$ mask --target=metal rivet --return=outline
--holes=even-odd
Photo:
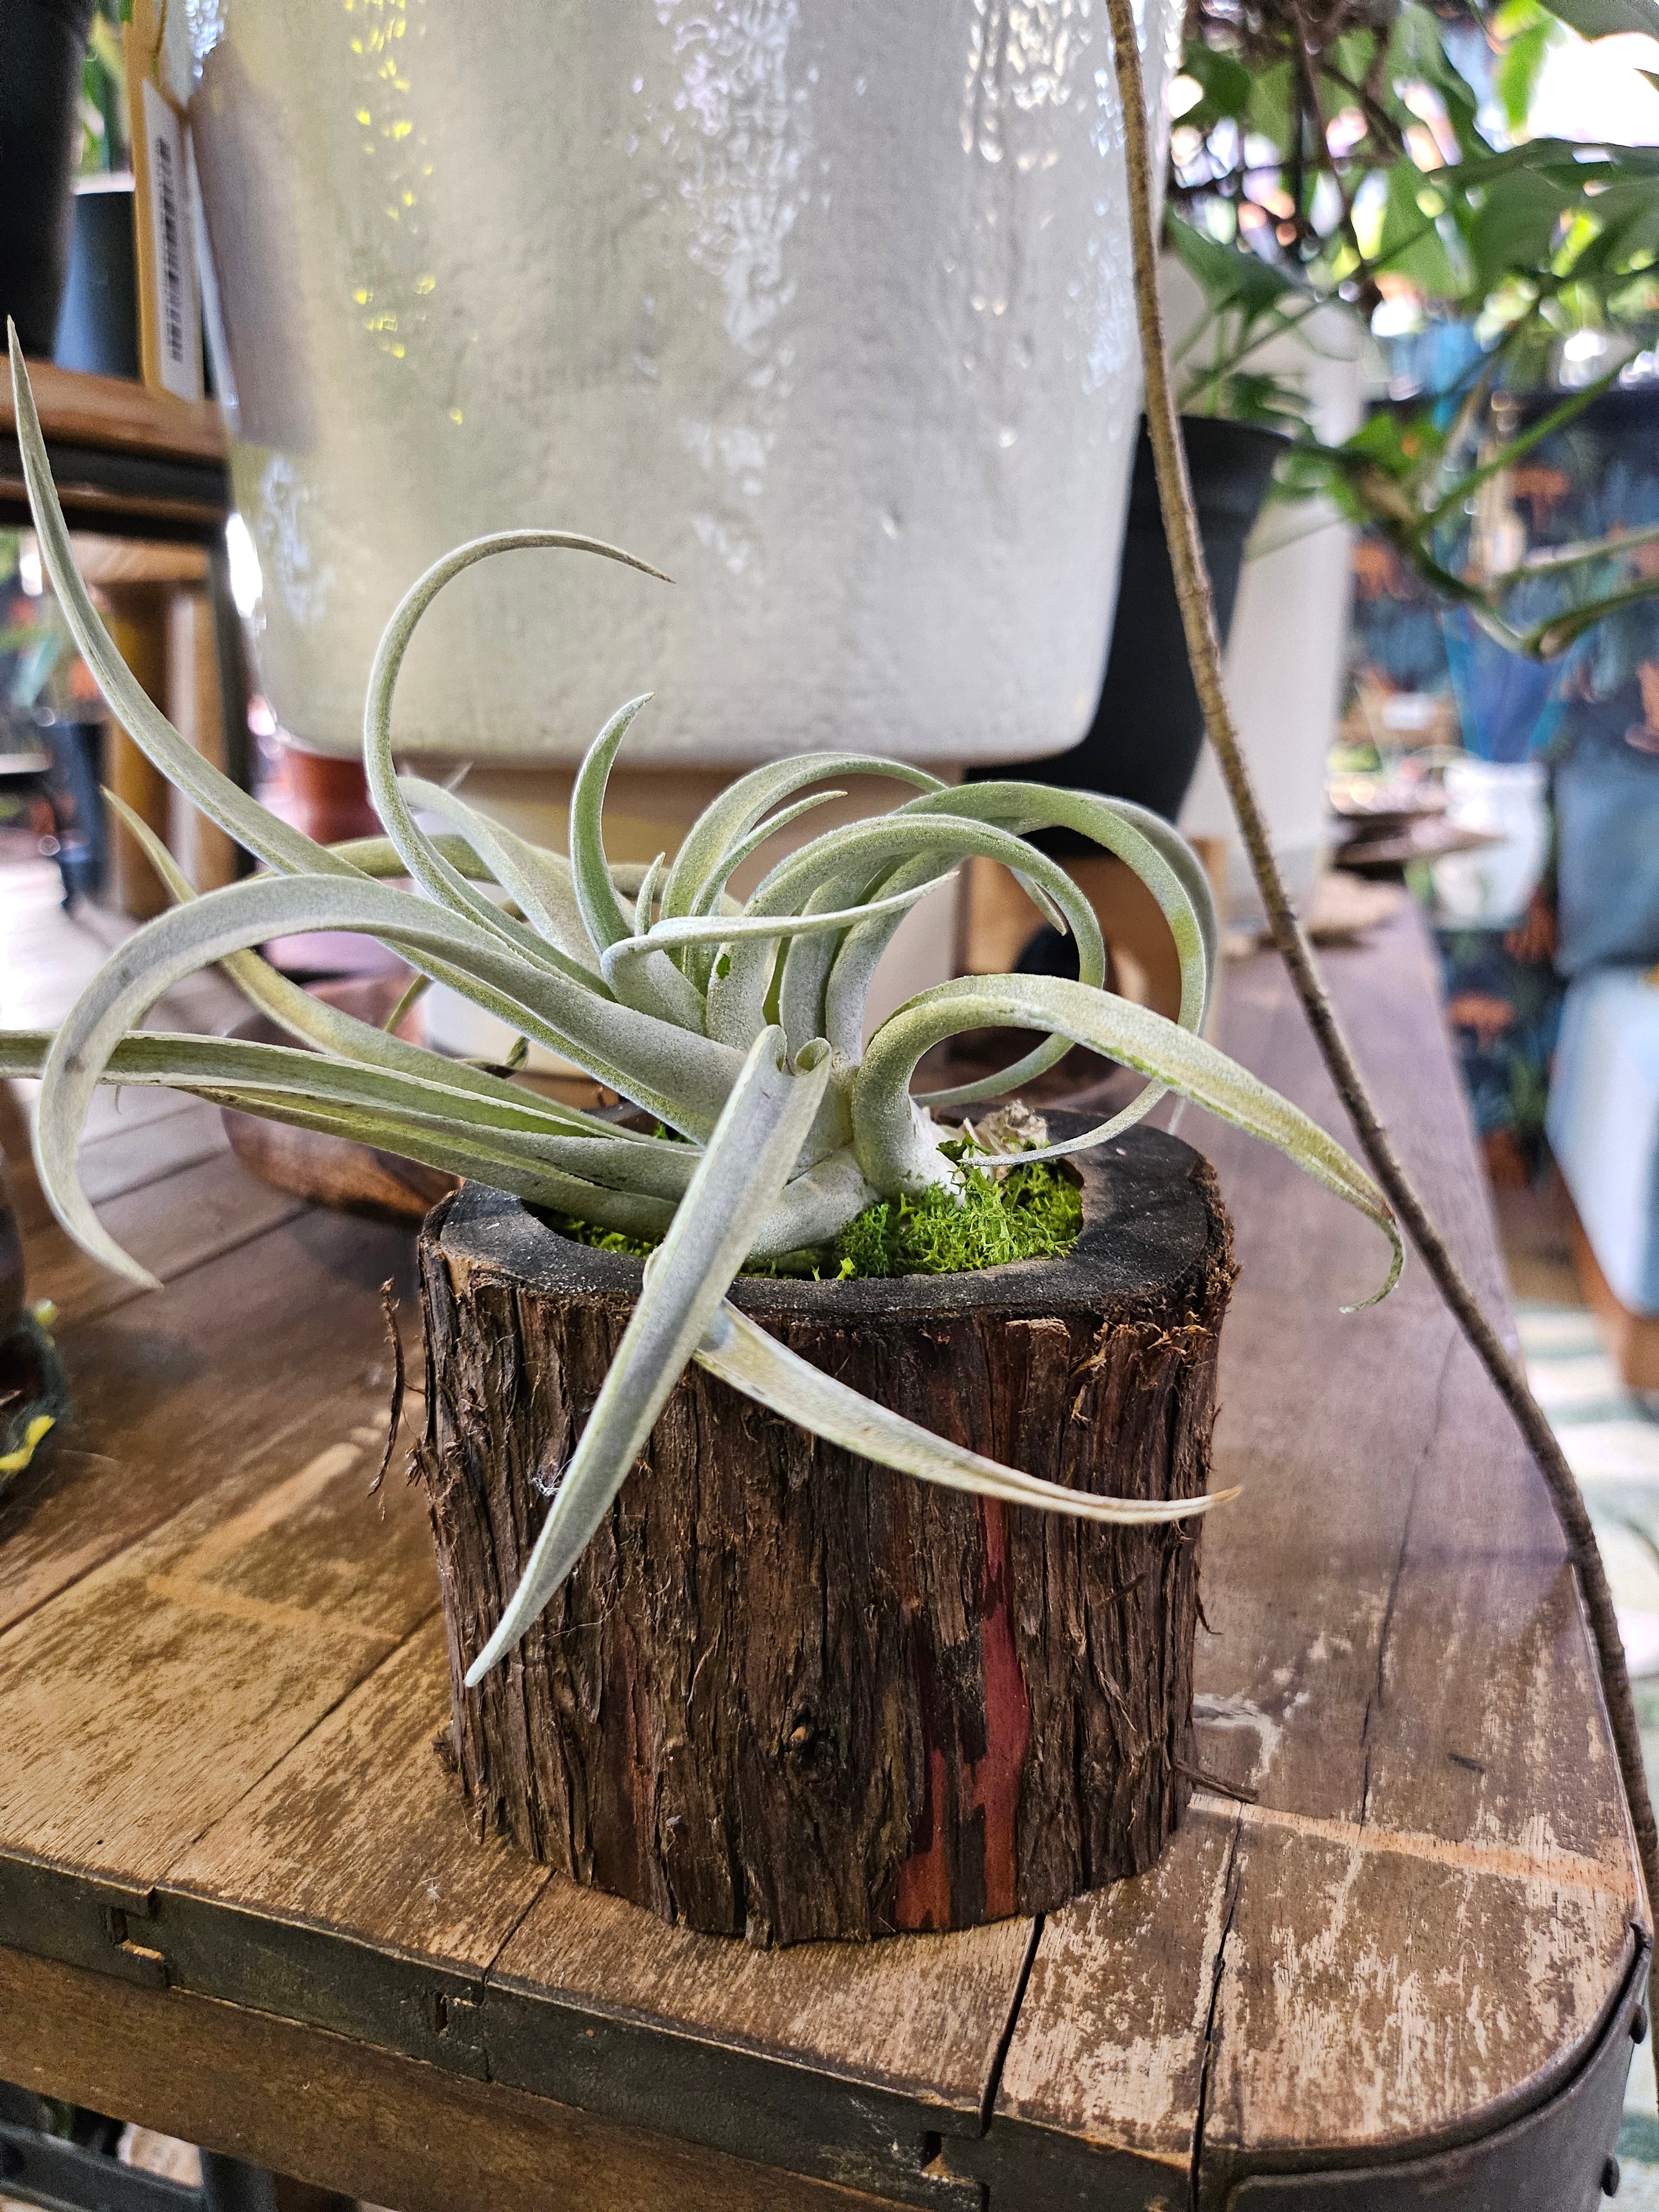
[[[1649,2021],[1645,2008],[1638,2005],[1632,2017],[1631,2025],[1631,2033],[1633,2043],[1639,2045],[1645,2039],[1648,2032]]]
[[[1609,2197],[1616,2196],[1620,2189],[1621,2176],[1620,2162],[1615,2156],[1609,2155],[1605,2161],[1601,2174],[1601,2185],[1602,2193]]]

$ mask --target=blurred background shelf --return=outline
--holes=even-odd
[[[138,382],[70,370],[44,362],[30,363],[30,373],[60,498],[71,526],[118,536],[220,548],[232,498],[219,407],[212,402],[189,403],[152,393]],[[0,380],[0,526],[28,526],[9,377]]]

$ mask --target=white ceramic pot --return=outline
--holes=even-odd
[[[1456,828],[1483,832],[1498,842],[1434,861],[1431,869],[1438,920],[1447,926],[1493,929],[1510,927],[1521,920],[1547,864],[1550,833],[1547,771],[1540,762],[1497,763],[1468,757],[1449,763],[1444,773],[1448,823]]]
[[[1328,758],[1340,708],[1351,595],[1350,531],[1328,501],[1287,506],[1268,504],[1248,544],[1228,644],[1225,672],[1229,697],[1278,861],[1294,896],[1305,900],[1324,867],[1328,845]],[[1343,309],[1322,309],[1310,319],[1304,337],[1279,337],[1253,355],[1250,365],[1295,380],[1304,388],[1314,430],[1328,443],[1340,443],[1358,428],[1364,414],[1364,369],[1359,328]],[[1222,842],[1229,918],[1241,927],[1254,927],[1266,918],[1212,750],[1206,744],[1182,813],[1181,826],[1189,836]],[[1199,312],[1197,289],[1176,264],[1164,270],[1165,309],[1176,334],[1188,329]]]
[[[1109,617],[1139,389],[1121,123],[1102,0],[497,0],[486,10],[429,0],[200,0],[174,15],[194,40],[191,115],[234,401],[234,480],[264,572],[261,678],[280,719],[309,747],[355,750],[372,647],[396,599],[426,564],[459,539],[516,524],[575,528],[625,545],[674,575],[672,588],[574,554],[515,554],[471,572],[439,602],[410,655],[397,709],[399,744],[452,757],[570,763],[622,699],[656,692],[629,743],[635,764],[732,766],[829,744],[955,763],[1038,756],[1073,744],[1092,714]],[[1181,22],[1173,0],[1144,0],[1149,94],[1159,115]]]

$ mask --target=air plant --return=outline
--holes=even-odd
[[[179,902],[118,948],[56,1033],[0,1036],[0,1073],[41,1077],[35,1152],[41,1183],[62,1224],[89,1255],[147,1286],[151,1281],[100,1227],[76,1176],[76,1143],[97,1083],[165,1085],[252,1114],[367,1142],[641,1240],[655,1240],[637,1304],[513,1598],[466,1680],[475,1685],[523,1636],[597,1529],[689,1360],[841,1447],[924,1480],[1095,1521],[1149,1523],[1205,1511],[1218,1496],[1164,1503],[1087,1495],[1031,1477],[946,1442],[798,1358],[726,1299],[744,1266],[825,1244],[877,1200],[963,1188],[944,1111],[1010,1091],[1084,1044],[1147,1077],[1133,1103],[1083,1135],[1018,1153],[1021,1164],[1097,1146],[1131,1126],[1170,1089],[1272,1143],[1388,1234],[1395,1280],[1401,1252],[1387,1202],[1368,1176],[1319,1126],[1204,1040],[1218,934],[1204,871],[1171,827],[1135,805],[1019,781],[949,788],[918,768],[847,752],[783,759],[741,776],[699,817],[672,861],[623,869],[607,862],[601,817],[610,770],[643,698],[621,708],[592,743],[573,785],[568,856],[525,842],[450,791],[394,769],[391,711],[399,668],[419,617],[444,585],[479,560],[525,548],[565,547],[659,574],[614,546],[562,532],[515,529],[469,542],[435,564],[408,591],[383,636],[368,684],[363,760],[384,836],[325,848],[272,816],[192,750],[123,664],[76,573],[15,337],[11,353],[18,439],[44,561],[80,650],[118,720],[173,784],[270,872],[196,898],[161,846],[132,820]],[[579,1110],[354,1018],[298,989],[252,949],[279,933],[360,931],[579,1066],[662,1126],[648,1132]],[[1048,917],[1076,935],[1080,977],[969,976],[920,993],[864,1038],[865,1002],[877,964],[905,912],[970,856],[1008,866]],[[1066,872],[1025,839],[1050,825],[1080,830],[1131,866],[1158,901],[1181,952],[1180,1018],[1172,1022],[1110,993],[1096,915]],[[297,1046],[153,1032],[137,1025],[180,978],[216,962]],[[894,811],[830,830],[781,859],[741,903],[726,886],[765,840],[830,795],[808,787],[856,773],[912,787]],[[1042,1042],[998,1075],[913,1097],[912,1073],[933,1045],[984,1025],[1036,1031]]]

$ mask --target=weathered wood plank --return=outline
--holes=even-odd
[[[412,1254],[407,1234],[304,1212],[249,1244],[194,1270],[178,1282],[69,1332],[64,1346],[75,1409],[64,1437],[0,1498],[0,1629],[16,1621],[173,1513],[243,1460],[250,1449],[353,1389],[365,1419],[385,1398],[385,1334],[376,1293],[379,1282],[393,1276],[407,1289]]]
[[[815,1944],[769,1951],[665,1925],[617,1899],[553,1878],[495,1965],[492,1980],[531,1994],[552,1990],[614,2012],[645,2015],[797,2064],[811,2063],[848,2078],[920,2099],[945,2114],[978,2114],[1024,1960],[1030,1924],[1013,1920],[947,1936],[894,1937],[877,1945]]]
[[[95,1206],[228,1149],[228,1137],[217,1109],[170,1091],[134,1090],[119,1094],[143,1109],[117,1122],[100,1116],[101,1132],[82,1145],[77,1162],[82,1186]],[[31,1152],[35,1085],[0,1081],[0,1156],[33,1273],[69,1246],[40,1185]],[[113,1093],[99,1091],[94,1103],[106,1106]]]
[[[408,2212],[446,2212],[484,2204],[499,2212],[878,2212],[883,2199],[592,2118],[585,2112],[259,2014],[176,1991],[156,1991],[0,1948],[0,2077],[135,2118],[161,2131]]]
[[[139,1184],[99,1207],[102,1224],[125,1249],[167,1284],[293,1218],[303,1209],[301,1202],[259,1182],[224,1151],[216,1147],[194,1164]],[[84,1323],[145,1292],[138,1286],[89,1257],[54,1223],[25,1239],[28,1296],[53,1302],[63,1326]],[[160,1123],[159,1129],[171,1133],[184,1117]]]
[[[1143,1876],[1103,1889],[1045,1922],[999,2088],[993,2123],[982,2142],[951,2148],[951,2168],[987,2180],[993,2200],[1041,2202],[1046,2212],[1088,2212],[1100,2202],[1187,2206],[1190,2162],[1205,2087],[1206,2034],[1231,1899],[1230,1871],[1237,1845],[1237,1808],[1196,1796],[1185,1822],[1157,1867]],[[1097,2130],[1080,2145],[1073,2131],[1077,2112],[1087,2113]]]
[[[1010,1921],[967,1935],[864,1946],[813,1945],[774,1954],[665,1926],[622,1901],[554,1878],[507,1843],[479,1838],[431,1739],[448,1705],[442,1634],[434,1622],[413,1637],[168,1870],[153,1936],[181,1976],[240,1996],[416,2051],[439,2054],[401,1962],[426,1961],[432,1990],[450,1992],[444,2062],[643,2125],[657,2124],[738,2152],[763,2134],[779,2165],[898,2187],[954,2207],[957,2197],[921,2179],[927,2132],[975,2135],[1024,1964],[1029,1923]],[[280,1960],[306,1955],[297,1923],[398,1955],[401,1985],[375,1993],[367,1963],[335,1987],[321,1948],[303,1990]]]
[[[1343,1823],[1314,1833],[1248,1808],[1243,1814],[1234,1906],[1215,1997],[1205,2138],[1207,2191],[1224,2201],[1224,2175],[1293,2153],[1366,2147],[1383,2154],[1487,2131],[1536,2102],[1581,2058],[1619,1990],[1633,1954],[1634,1899],[1627,1872],[1541,1844],[1530,1853],[1507,1844],[1445,1844],[1441,1838]]]
[[[437,1601],[423,1513],[401,1483],[382,1491],[381,1510],[366,1493],[381,1442],[379,1427],[366,1422],[301,1458],[294,1439],[246,1456],[236,1472],[0,1638],[0,1705],[6,1716],[7,1756],[0,1777],[0,1828],[8,1849],[92,1870],[142,1890],[155,1885],[169,1864],[407,1637]]]
[[[434,1747],[448,1720],[448,1674],[441,1622],[434,1617],[383,1663],[224,1818],[210,1827],[167,1869],[167,1885],[264,1912],[279,1912],[462,1967],[487,1968],[550,1879],[546,1870],[503,1839],[479,1837]],[[406,1527],[427,1544],[424,1510],[393,1473],[384,1488],[398,1516],[400,1565]]]
[[[24,1723],[23,1754],[0,1780],[0,1834],[17,1848],[155,1885],[155,1938],[191,1991],[232,1969],[246,2010],[0,1956],[0,2075],[58,2062],[54,2086],[210,2142],[264,2124],[265,2083],[320,2082],[331,2133],[265,2156],[405,2207],[470,2201],[487,2141],[491,2203],[746,2203],[753,2172],[732,2150],[957,2211],[974,2203],[1185,2203],[1196,2154],[1205,2203],[1221,2203],[1241,2174],[1304,2154],[1387,2157],[1534,2100],[1582,2048],[1629,1959],[1635,1870],[1577,1604],[1538,1484],[1420,1276],[1377,1313],[1338,1315],[1375,1260],[1371,1235],[1261,1147],[1188,1125],[1220,1166],[1245,1271],[1224,1339],[1216,1476],[1249,1487],[1206,1536],[1205,1599],[1215,1636],[1200,1638],[1200,1756],[1210,1769],[1261,1788],[1255,1808],[1205,1795],[1158,1867],[1049,1919],[999,2070],[1026,1958],[1020,1923],[960,1936],[763,1954],[665,1926],[474,1841],[428,1741],[444,1708],[436,1624],[411,1632],[431,1571],[423,1529],[350,1518],[364,1470],[303,1474],[349,1418],[368,1433],[385,1394],[375,1288],[408,1240],[349,1222],[299,1219],[70,1334],[88,1440],[122,1462],[72,1459],[0,1516],[0,1605],[46,1610],[0,1643],[0,1713]],[[1333,957],[1334,980],[1410,1158],[1489,1294],[1498,1282],[1478,1170],[1431,1005],[1423,950],[1407,921],[1371,951]],[[1294,1005],[1267,963],[1230,977],[1231,1046],[1340,1129]],[[376,1976],[392,1994],[368,2050],[315,2026],[331,2002],[346,2016]],[[7,2020],[29,2016],[50,1985],[77,2009],[15,2057]],[[690,2138],[618,2179],[623,2122]],[[770,2174],[767,2203],[870,2203]],[[71,1746],[51,1747],[36,1674],[76,1720]],[[219,1683],[235,1729],[185,1703]],[[118,1733],[90,1711],[95,1680],[126,1717]],[[460,1992],[460,2015],[422,2010],[445,1987]],[[246,1444],[291,1424],[260,1462]]]
[[[122,1120],[105,1134],[83,1144],[78,1158],[82,1183],[93,1204],[100,1206],[139,1188],[228,1151],[228,1138],[218,1108],[160,1090],[150,1096],[173,1103],[174,1112],[147,1117],[137,1126]]]
[[[1389,2156],[1533,2100],[1584,2045],[1627,1965],[1637,1888],[1627,1826],[1583,1628],[1541,1484],[1419,1266],[1383,1308],[1343,1317],[1335,1308],[1363,1282],[1357,1226],[1300,1188],[1295,1170],[1226,1132],[1187,1123],[1219,1168],[1243,1269],[1224,1339],[1214,1480],[1244,1483],[1246,1496],[1206,1531],[1204,1600],[1213,1637],[1200,1636],[1196,1670],[1200,1757],[1208,1769],[1261,1790],[1260,1808],[1214,1813],[1237,1840],[1212,1879],[1227,1901],[1197,2047],[1206,2061],[1202,2097],[1171,2094],[1151,2118],[1116,2059],[1102,2061],[1098,2013],[1077,1998],[1079,1986],[1110,1988],[1121,1968],[1115,1895],[1085,1901],[1048,1922],[1005,2069],[991,2143],[1005,2122],[1188,2169],[1200,2140],[1205,2203],[1250,2166],[1318,2143],[1328,2154]],[[1329,956],[1332,986],[1406,1154],[1489,1304],[1502,1305],[1501,1276],[1467,1116],[1437,1020],[1425,944],[1407,914],[1369,949]],[[1334,1130],[1340,1115],[1283,976],[1264,958],[1231,974],[1224,1042]],[[1215,1906],[1172,1888],[1136,1942],[1136,1951],[1191,1941],[1179,1920],[1215,1924]]]

